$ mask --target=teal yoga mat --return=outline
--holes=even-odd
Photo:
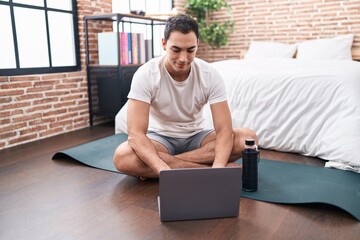
[[[246,192],[242,191],[241,196],[252,199],[274,203],[293,204],[320,203],[328,204],[336,206],[346,211],[360,221],[360,174],[347,171],[304,165],[267,160],[262,159],[259,163],[259,172],[258,191],[254,192]],[[92,167],[109,171],[118,172],[113,164],[113,155],[116,148],[120,143],[127,140],[127,135],[123,134],[117,134],[64,150],[56,153],[53,157],[53,159],[68,157]]]
[[[71,158],[84,164],[96,168],[115,172],[119,172],[118,171],[113,164],[113,157],[115,150],[119,144],[127,140],[127,134],[117,134],[111,136],[100,139],[87,143],[83,144],[67,149],[58,152],[54,155],[52,159],[67,158]]]

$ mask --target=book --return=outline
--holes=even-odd
[[[121,65],[124,65],[129,64],[128,49],[127,44],[128,46],[128,33],[124,32],[121,32],[120,35],[121,42],[120,46],[121,58]]]
[[[132,33],[127,33],[128,37],[127,50],[128,48],[128,62],[126,63],[131,64],[132,64]]]
[[[118,42],[117,33],[115,32],[104,32],[102,33],[98,33],[98,47],[99,65],[117,65],[118,63],[118,57],[116,49],[117,49],[117,40]]]
[[[142,64],[146,62],[146,52],[145,43],[144,34],[141,33],[139,36],[139,50],[140,48],[139,54],[140,52],[139,57],[140,60],[138,61]]]
[[[142,64],[141,59],[141,33],[137,33],[137,45],[138,49],[137,53],[138,63],[141,64]]]
[[[146,39],[145,42],[145,47],[146,57],[146,61],[149,61],[152,57],[153,59],[152,50],[153,52],[152,40],[150,39]]]
[[[151,39],[144,39],[144,33],[136,33],[120,32],[119,35],[120,47],[119,51],[120,57],[120,65],[137,64],[142,64],[148,61],[153,57],[152,53],[153,49],[153,43]],[[118,38],[116,32],[106,32],[104,33],[98,33],[99,64],[102,65],[115,65],[119,64],[118,59],[118,54],[116,50],[118,46],[117,44]]]
[[[138,57],[139,53],[139,43],[140,39],[138,37],[138,33],[132,33],[132,63],[135,64],[139,64],[139,55]]]

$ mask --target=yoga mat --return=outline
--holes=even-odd
[[[258,168],[258,190],[255,192],[248,192],[242,191],[241,196],[244,197],[267,202],[289,204],[323,203],[336,206],[348,212],[360,222],[360,174],[348,171],[305,165],[267,160],[262,159],[259,163]]]
[[[258,188],[257,192],[248,192],[242,191],[241,196],[248,198],[267,202],[289,204],[323,203],[333,205],[344,210],[360,221],[360,174],[348,171],[312,166],[275,161],[262,159],[259,163],[258,168],[259,171]],[[117,134],[90,142],[58,152],[53,157],[53,159],[68,157],[92,167],[109,171],[118,172],[113,163],[113,155],[115,150],[120,143],[127,140],[127,135],[123,134]]]
[[[115,172],[119,172],[115,167],[113,163],[113,156],[116,149],[121,143],[127,140],[127,134],[117,134],[111,136],[100,139],[87,143],[83,144],[67,149],[58,152],[54,155],[52,159],[71,158],[84,164],[96,168]]]

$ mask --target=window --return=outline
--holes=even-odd
[[[0,29],[1,33],[0,44],[0,76],[64,72],[80,70],[80,60],[76,0],[0,0]]]
[[[129,1],[124,0],[120,1],[118,0],[114,0],[112,1],[113,13],[130,13],[130,10],[140,10],[144,11],[148,14],[166,14],[170,12],[172,10],[173,6],[173,1],[171,0],[127,0]]]
[[[123,1],[113,0],[112,3],[113,13],[130,13],[131,10],[141,10],[150,15],[152,14],[156,15],[157,14],[161,15],[162,14],[166,15],[170,13],[173,7],[173,0],[133,0]],[[164,25],[158,25],[154,27],[154,33],[153,37],[154,45],[154,56],[158,56],[162,54],[163,50],[161,44],[161,40],[163,36],[164,29]],[[133,23],[126,23],[123,30],[126,32],[134,32],[143,33],[146,38],[150,38],[151,34],[150,28],[146,28],[144,25]]]

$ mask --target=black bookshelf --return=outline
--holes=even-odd
[[[93,126],[93,116],[101,116],[114,117],[126,102],[128,93],[130,89],[132,78],[137,69],[142,65],[140,64],[133,64],[121,65],[120,43],[119,31],[120,33],[120,27],[123,31],[125,23],[136,24],[143,24],[151,28],[152,51],[151,52],[153,58],[154,56],[154,25],[164,25],[167,20],[145,17],[140,15],[128,14],[122,14],[114,13],[116,14],[84,16],[85,32],[85,41],[87,80],[88,86],[88,94],[90,125]],[[90,59],[89,26],[89,21],[105,21],[116,22],[117,44],[115,51],[117,51],[117,64],[111,65],[90,64]]]

